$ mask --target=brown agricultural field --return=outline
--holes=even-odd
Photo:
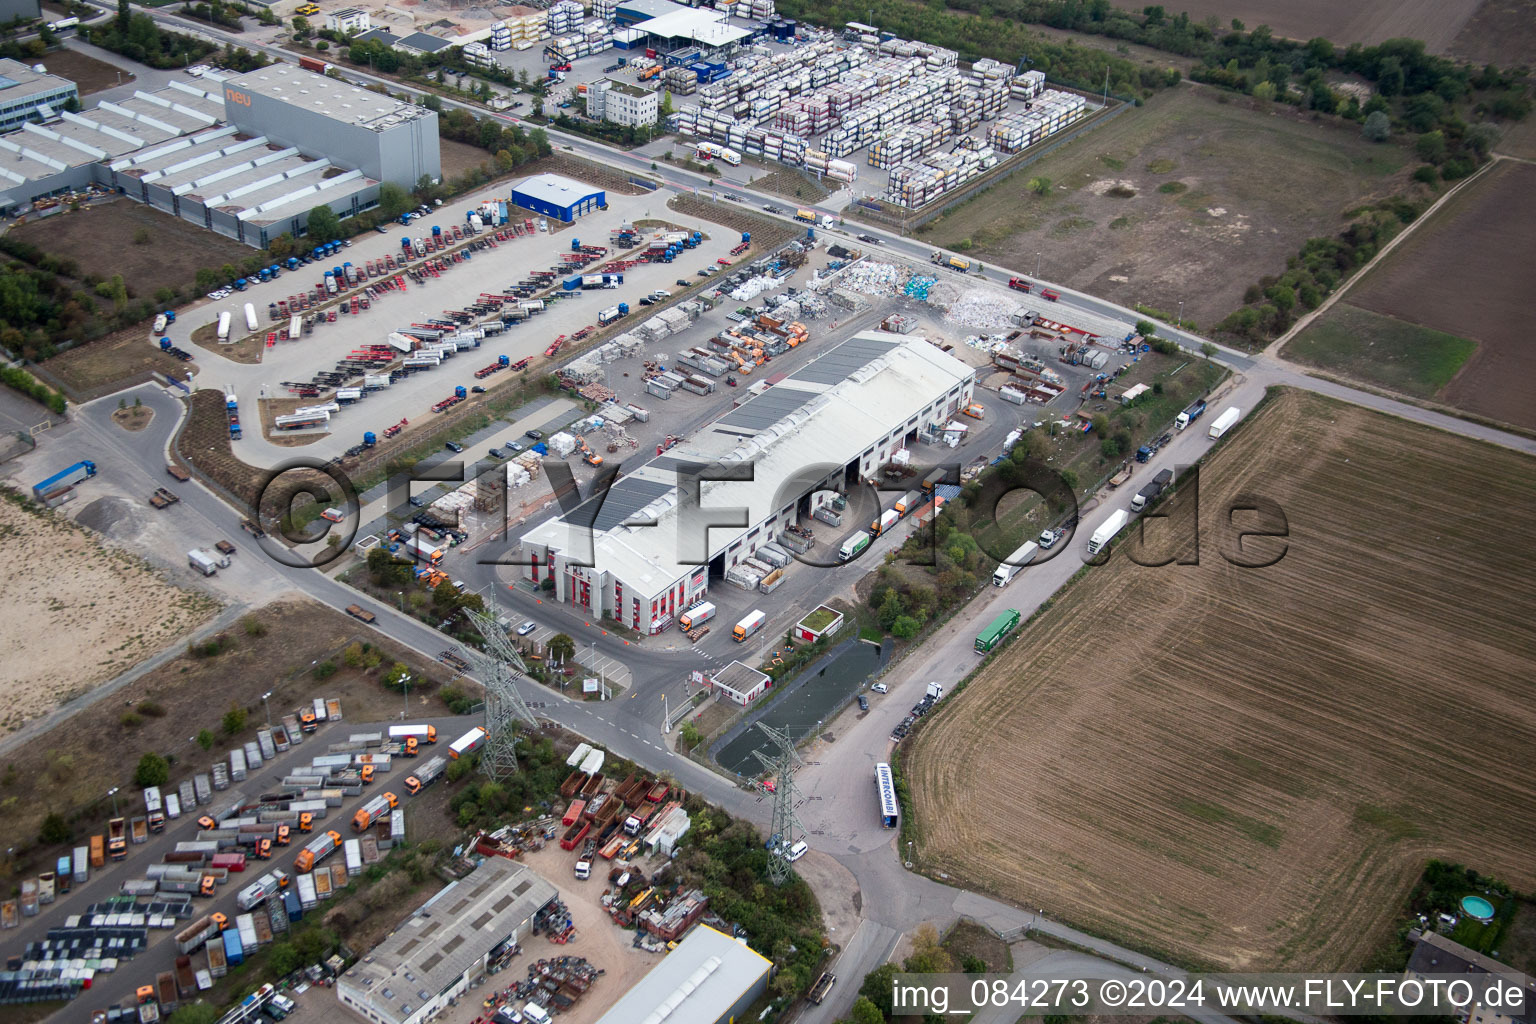
[[[1281,391],[1202,468],[1199,566],[1141,568],[1118,551],[1108,567],[1093,570],[1016,639],[917,735],[906,763],[924,868],[1114,938],[1188,961],[1247,970],[1353,970],[1390,938],[1405,897],[1430,857],[1459,861],[1528,892],[1536,882],[1536,762],[1528,756],[1536,737],[1530,666],[1536,657],[1536,547],[1519,541],[1536,531],[1536,462],[1525,456],[1305,393]],[[1283,559],[1265,569],[1239,569],[1223,557],[1225,511],[1239,494],[1278,502],[1290,526]],[[1166,518],[1148,529],[1147,548],[1177,549]]]
[[[1310,120],[1285,104],[1264,104],[1185,85],[1158,94],[947,213],[917,232],[921,239],[1026,273],[1041,275],[1126,305],[1142,304],[1173,313],[1183,301],[1185,317],[1205,329],[1242,304],[1244,290],[1264,276],[1279,273],[1308,237],[1335,235],[1345,224],[1345,210],[1411,187],[1404,172],[1408,154],[1397,145],[1365,143],[1357,126]],[[1039,177],[1052,183],[1044,196],[1030,192],[1029,183]]]
[[[1444,53],[1478,9],[1480,0],[1368,0],[1347,5],[1327,0],[1243,0],[1237,3],[1224,3],[1217,0],[1195,0],[1191,3],[1180,3],[1176,9],[1198,22],[1214,16],[1221,28],[1227,28],[1233,18],[1243,21],[1249,30],[1268,24],[1275,36],[1300,40],[1324,37],[1342,48],[1352,43],[1372,45],[1394,38],[1423,39],[1429,52]]]
[[[1530,342],[1530,268],[1536,265],[1536,236],[1529,228],[1536,219],[1536,166],[1506,159],[1495,166],[1450,201],[1370,273],[1347,297],[1353,305],[1477,341],[1478,349],[1438,397],[1451,406],[1521,426],[1536,427],[1536,346]]]
[[[1529,66],[1536,51],[1536,0],[1482,0],[1475,13],[1465,21],[1445,52],[1456,58],[1470,61],[1479,65],[1491,62],[1502,68]]]

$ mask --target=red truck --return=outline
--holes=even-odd
[[[1041,293],[1041,297],[1049,301],[1057,301],[1060,297],[1059,293],[1048,289],[1043,289]]]
[[[1022,278],[1016,277],[1009,277],[1008,286],[1011,289],[1027,292],[1031,291],[1031,284]]]

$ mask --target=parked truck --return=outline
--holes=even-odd
[[[110,819],[108,830],[108,849],[111,859],[116,860],[125,859],[127,854],[127,836],[126,819],[121,817]]]
[[[1207,435],[1212,439],[1219,439],[1240,419],[1241,411],[1238,407],[1228,407],[1211,425]]]
[[[980,273],[984,267],[981,263],[944,252],[940,250],[934,250],[930,255],[930,261],[934,264],[947,267],[966,273]]]
[[[1034,557],[1039,550],[1038,543],[1031,541],[1025,543],[998,566],[994,573],[992,584],[997,587],[1006,587],[1012,580]]]
[[[421,768],[406,778],[405,787],[412,796],[417,795],[444,773],[447,763],[442,757],[435,756],[424,763]]]
[[[766,622],[766,614],[760,610],[754,610],[733,626],[732,637],[738,642],[742,642],[760,630]]]
[[[97,469],[95,462],[83,460],[33,486],[34,498],[42,501],[53,495],[66,490],[74,484],[96,475]]]
[[[130,819],[129,824],[131,842],[136,845],[140,845],[146,842],[148,837],[148,830],[146,820],[143,816],[137,816]]]
[[[352,823],[353,830],[360,833],[367,830],[371,825],[398,805],[398,799],[392,792],[385,792],[368,801],[355,813]]]
[[[333,853],[342,841],[341,833],[334,831],[324,831],[300,851],[294,863],[295,872],[310,873],[318,863]]]
[[[1195,402],[1179,413],[1175,420],[1175,426],[1177,430],[1182,430],[1204,413],[1206,409],[1206,403],[1203,399]]]
[[[685,632],[690,631],[713,619],[716,613],[716,606],[709,602],[701,602],[679,615],[679,626]]]
[[[188,562],[190,567],[198,571],[206,577],[216,574],[219,567],[219,559],[210,552],[200,549],[193,549],[188,552]]]
[[[1087,552],[1091,555],[1098,553],[1121,531],[1128,521],[1128,512],[1123,509],[1117,509],[1092,535],[1088,541]]]
[[[1172,481],[1174,475],[1172,469],[1164,469],[1154,476],[1152,481],[1140,489],[1130,502],[1130,511],[1135,512],[1141,512],[1150,503],[1157,498]]]
[[[877,519],[871,522],[870,533],[874,536],[880,536],[898,522],[900,518],[900,513],[893,509],[884,511]]]
[[[846,540],[839,549],[838,556],[839,562],[846,562],[851,560],[868,548],[871,541],[870,535],[863,531],[858,531]]]
[[[347,614],[367,624],[373,624],[377,618],[373,613],[368,611],[355,604],[351,604],[345,609]]]
[[[165,817],[162,797],[158,786],[151,786],[142,791],[146,810],[146,822],[149,830],[157,833],[163,830],[165,823]]]

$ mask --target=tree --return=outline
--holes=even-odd
[[[394,220],[413,207],[411,194],[402,186],[392,182],[385,182],[380,184],[379,193],[379,204],[378,208],[381,215],[387,219]]]
[[[152,752],[146,752],[141,758],[137,766],[134,777],[135,783],[141,788],[164,785],[169,780],[169,765],[166,759],[158,753]]]
[[[315,244],[321,244],[339,239],[341,235],[340,219],[328,205],[318,205],[309,212],[307,220],[308,235]]]
[[[132,16],[129,0],[118,0],[115,28],[117,33],[121,36],[126,36],[130,28]]]
[[[1093,431],[1101,437],[1107,437],[1109,434],[1109,421],[1107,415],[1100,413],[1093,416],[1091,422]]]
[[[54,812],[46,816],[41,824],[38,838],[41,843],[51,845],[68,843],[73,836],[72,828],[62,815]]]
[[[899,619],[905,615],[906,609],[902,596],[898,590],[891,588],[886,593],[877,610],[877,616],[881,627],[889,631]]]
[[[248,714],[245,709],[233,705],[224,715],[222,719],[222,729],[228,735],[235,735],[244,728]]]
[[[910,615],[901,615],[895,619],[890,629],[891,633],[899,639],[909,640],[917,635],[921,628],[921,624],[918,619]]]
[[[1385,142],[1390,138],[1391,130],[1391,120],[1385,112],[1377,110],[1367,116],[1362,129],[1362,134],[1365,139],[1375,142]]]
[[[891,1016],[893,984],[896,976],[901,970],[895,963],[886,963],[866,975],[859,990],[860,998],[869,1001],[884,1015]]]
[[[1253,97],[1258,100],[1266,103],[1272,101],[1276,94],[1276,88],[1273,82],[1266,80],[1258,83],[1253,87],[1252,92]]]
[[[1433,130],[1420,135],[1415,144],[1415,150],[1420,159],[1426,163],[1433,164],[1439,164],[1444,160],[1447,148],[1444,133],[1439,130]]]
[[[981,958],[973,954],[966,954],[961,959],[961,965],[962,969],[965,973],[972,974],[985,973],[987,970],[987,963]]]
[[[295,16],[291,23],[295,33],[305,36],[308,36],[311,30],[310,24],[306,18],[301,16]]]
[[[691,720],[684,723],[680,730],[680,737],[690,750],[698,746],[703,737],[695,723]]]
[[[1029,190],[1040,196],[1044,196],[1049,192],[1051,185],[1051,179],[1043,177],[1035,177],[1030,179],[1027,186]]]
[[[866,997],[860,996],[853,1005],[849,1019],[855,1024],[885,1024],[885,1017],[877,1006]]]
[[[211,749],[216,739],[215,734],[210,730],[205,728],[200,730],[196,737],[196,741],[200,747],[206,751]]]
[[[1136,333],[1145,338],[1150,337],[1155,333],[1156,329],[1155,324],[1148,320],[1142,319],[1137,321],[1135,328]]]
[[[222,1017],[217,1007],[206,1003],[197,1003],[179,1009],[167,1018],[167,1024],[213,1024]],[[268,966],[275,970],[280,961],[279,956],[281,947],[293,948],[291,943],[282,943],[274,946],[269,954]],[[301,960],[295,963],[295,968],[303,965]],[[291,973],[291,970],[278,975]]]
[[[550,639],[548,646],[548,655],[550,660],[563,662],[571,660],[575,656],[576,647],[574,639],[567,634],[559,633]]]
[[[1201,348],[1202,353],[1207,359],[1214,358],[1219,351],[1216,345],[1211,342],[1207,341],[1202,343]]]

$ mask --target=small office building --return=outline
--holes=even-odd
[[[8,132],[29,121],[35,122],[58,116],[70,99],[78,100],[78,89],[74,82],[37,70],[32,66],[8,58],[0,59],[0,132]]]
[[[630,127],[649,127],[657,122],[659,115],[658,91],[620,81],[603,79],[587,85],[586,97],[587,113],[592,118]]]

